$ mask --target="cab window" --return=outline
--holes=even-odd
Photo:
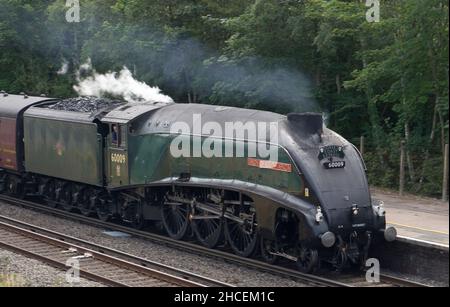
[[[111,145],[119,147],[121,144],[121,130],[119,125],[118,124],[115,124],[111,125]]]
[[[126,147],[127,145],[127,126],[125,125],[121,125],[119,131],[120,131],[119,136],[120,136],[119,141],[119,146],[122,147]]]

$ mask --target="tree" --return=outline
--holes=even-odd
[[[81,23],[68,23],[65,19],[67,9],[65,0],[43,1],[19,0],[0,0],[0,88],[14,93],[47,94],[58,98],[77,95],[73,90],[79,66],[89,58],[98,72],[117,71],[126,65],[138,79],[160,87],[178,102],[204,103],[256,108],[284,113],[307,111],[321,111],[327,114],[328,126],[352,141],[366,135],[366,157],[371,183],[391,187],[396,187],[400,140],[406,140],[409,190],[436,196],[440,188],[443,147],[448,141],[448,60],[448,0],[402,0],[381,2],[381,23],[367,23],[365,1],[333,0],[135,0],[82,0]],[[60,70],[64,63],[68,71]]]

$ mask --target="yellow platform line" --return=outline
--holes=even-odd
[[[427,232],[435,233],[439,234],[448,235],[450,234],[448,232],[433,230],[417,227],[407,225],[391,222],[386,222],[389,224],[396,226],[408,228],[419,230]]]

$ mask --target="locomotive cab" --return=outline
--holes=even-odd
[[[108,125],[109,129],[109,133],[107,138],[106,155],[107,172],[106,176],[109,189],[122,188],[132,184],[132,176],[130,168],[130,151],[132,147],[130,143],[132,141],[133,123],[140,118],[152,111],[161,108],[164,104],[149,102],[141,103],[130,103],[122,105],[112,110],[102,118],[102,123]]]
[[[127,146],[128,136],[128,125],[125,123],[113,123],[109,124],[110,132],[107,139],[107,154],[106,152],[108,167],[108,184],[112,187],[118,187],[129,184],[128,152]]]

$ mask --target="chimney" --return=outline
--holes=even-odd
[[[320,136],[323,132],[323,127],[324,123],[322,113],[292,113],[287,115],[288,122],[297,132],[306,136],[308,135],[312,135],[316,134]]]

